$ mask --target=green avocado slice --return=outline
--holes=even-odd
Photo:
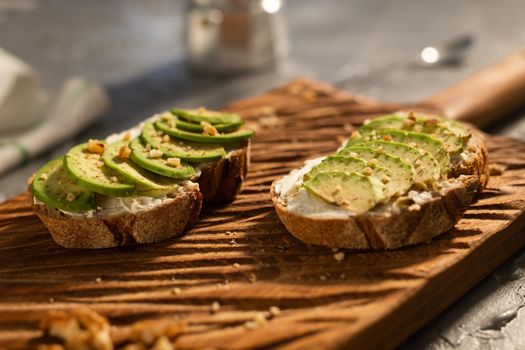
[[[129,146],[132,151],[130,157],[133,162],[139,166],[152,172],[157,174],[176,179],[181,180],[187,179],[195,175],[195,169],[191,166],[187,165],[173,166],[169,165],[167,159],[163,158],[151,158],[149,151],[138,137],[131,141]]]
[[[385,196],[390,197],[396,194],[397,190],[396,183],[394,180],[395,174],[391,171],[382,166],[369,164],[368,162],[363,159],[355,157],[338,155],[333,155],[326,158],[320,163],[303,176],[303,181],[306,181],[321,172],[339,172],[350,173],[355,172],[367,176],[365,175],[371,176],[384,183],[385,183]]]
[[[381,150],[387,153],[398,157],[413,165],[416,171],[416,181],[427,183],[431,183],[440,179],[440,167],[436,159],[428,152],[422,149],[416,148],[403,143],[377,140],[379,141],[372,141],[366,144],[368,146],[377,150]]]
[[[186,131],[179,129],[175,126],[170,126],[169,123],[162,119],[155,122],[155,127],[160,130],[169,135],[175,138],[184,140],[198,142],[216,144],[222,144],[238,142],[246,140],[254,136],[254,131],[245,129],[243,130],[239,130],[229,133],[225,133],[214,135],[204,135]]]
[[[380,152],[370,147],[363,147],[356,146],[344,148],[335,154],[340,155],[355,157],[363,159],[370,163],[375,162],[391,171],[395,175],[391,178],[392,186],[394,186],[396,195],[402,195],[411,187],[416,177],[416,173],[414,167],[400,158],[389,154],[385,152]]]
[[[46,164],[36,173],[31,186],[32,193],[36,198],[50,207],[70,212],[84,212],[96,209],[96,205],[94,201],[94,196],[92,192],[77,184],[65,174],[63,163],[63,157],[51,161]]]
[[[174,122],[176,127],[182,130],[197,133],[201,133],[204,131],[204,127],[200,124],[188,122],[180,119],[176,118]],[[238,130],[243,124],[242,120],[236,123],[231,123],[219,124],[213,125],[216,130],[220,132],[230,132]]]
[[[415,121],[409,121],[406,115],[395,114],[374,119],[360,128],[361,135],[367,135],[375,131],[390,129],[388,130],[396,129],[421,133],[428,134],[442,142],[447,151],[452,154],[460,153],[463,149],[464,143],[470,137],[470,133],[467,129],[452,121],[437,116],[415,115],[414,118]]]
[[[174,108],[170,110],[172,114],[180,118],[188,121],[194,123],[207,122],[213,125],[222,124],[234,124],[243,123],[242,118],[238,114],[222,112],[204,109],[180,109]]]
[[[99,154],[88,152],[86,143],[75,146],[67,152],[64,158],[64,164],[65,170],[68,175],[82,186],[94,192],[110,196],[127,196],[135,193],[135,186],[118,177],[117,173],[105,166],[101,156]]]
[[[302,185],[311,193],[330,203],[343,207],[348,210],[357,213],[362,213],[371,209],[385,198],[384,192],[385,185],[373,177],[366,176],[353,172],[354,173],[337,172],[322,172],[315,175]]]
[[[120,141],[107,146],[103,156],[103,159],[106,166],[112,169],[120,175],[136,185],[139,194],[150,193],[158,194],[171,192],[179,187],[179,181],[172,178],[164,177],[144,169],[133,162],[129,159],[119,157],[119,151],[121,147],[128,146],[128,141]]]
[[[179,140],[174,139],[168,135],[168,140],[165,140],[164,138],[154,126],[153,122],[147,122],[142,129],[141,137],[143,141],[160,150],[168,157],[175,157],[187,162],[194,163],[198,163],[219,160],[226,157],[226,152],[222,145],[210,144],[204,144],[195,142]]]
[[[377,131],[376,136],[379,140],[384,139],[389,136],[392,141],[408,144],[410,146],[422,149],[428,152],[437,160],[443,174],[447,174],[450,169],[450,157],[442,142],[427,134],[401,130],[394,130],[386,129]]]

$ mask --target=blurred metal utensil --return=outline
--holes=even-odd
[[[243,72],[270,65],[286,52],[287,48],[286,38],[281,10],[283,0],[187,0],[186,17],[186,47],[189,64],[194,70],[219,75],[229,75]]]

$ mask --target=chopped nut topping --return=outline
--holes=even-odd
[[[324,275],[321,275],[320,278],[321,281],[326,281],[327,279],[328,278]]]
[[[345,256],[345,253],[343,252],[338,252],[333,255],[336,261],[340,262],[344,260]]]
[[[112,183],[116,183],[120,180],[117,179],[119,178],[115,176],[112,176],[111,175],[110,180]]]
[[[348,123],[344,123],[343,126],[343,130],[347,132],[352,132],[353,130],[354,129],[352,125]]]
[[[371,119],[365,119],[363,123],[363,125],[366,125],[370,123],[371,121]]]
[[[69,192],[66,197],[66,199],[68,202],[72,202],[76,199],[76,195],[74,193],[70,192]]]
[[[238,268],[240,267],[240,264],[239,263],[235,263],[234,262],[233,267]]]
[[[350,138],[352,139],[356,139],[360,137],[361,136],[359,132],[360,131],[353,131],[351,134]]]
[[[378,164],[378,160],[374,158],[372,160],[371,158],[368,162],[368,164],[371,168],[375,168]]]
[[[388,141],[392,141],[393,139],[391,135],[384,135],[383,138],[383,140]]]
[[[39,176],[39,180],[40,180],[44,181],[48,179],[48,175],[47,173],[43,173]]]
[[[129,141],[131,140],[131,136],[132,136],[130,132],[128,131],[124,133],[122,139],[124,141]]]
[[[202,106],[198,108],[197,113],[203,115],[201,114],[205,114],[207,111],[208,110],[204,107]]]
[[[414,164],[416,167],[420,167],[422,164],[421,160],[419,159],[417,159],[414,163]]]
[[[264,127],[271,127],[280,125],[282,123],[280,119],[275,115],[269,115],[259,118],[257,122]]]
[[[182,290],[180,288],[176,287],[177,288],[173,288],[172,293],[176,295],[177,295],[181,294]]]
[[[426,153],[426,151],[422,149],[419,149],[419,152],[421,156],[424,156]]]
[[[373,173],[373,169],[369,167],[365,167],[362,172],[363,175],[368,176],[372,175]]]
[[[383,152],[384,151],[384,147],[383,146],[379,146],[375,149],[379,152]]]
[[[359,155],[355,152],[350,152],[350,156],[355,157],[357,157]]]
[[[98,140],[92,139],[91,138],[88,142],[87,146],[87,150],[92,153],[99,154],[103,154],[105,147],[104,143]]]
[[[409,119],[405,119],[403,123],[403,128],[406,129],[410,129],[414,127],[416,125],[414,120]]]
[[[290,85],[287,89],[287,92],[291,95],[298,95],[302,90],[303,92],[303,87],[301,85],[297,84],[292,84],[294,85]]]
[[[96,283],[101,283],[102,281],[101,277],[97,277],[95,280]]]
[[[148,144],[150,143],[146,144],[145,149],[148,151],[150,151],[152,148],[150,144]]]
[[[205,136],[213,136],[218,134],[218,133],[217,129],[208,122],[204,121],[203,121],[200,123],[203,128],[203,130],[202,134]]]
[[[126,145],[124,145],[119,148],[118,157],[123,159],[127,159],[129,158],[131,153],[131,149]]]
[[[170,136],[166,134],[162,136],[162,141],[168,143],[166,142],[170,142]]]
[[[408,144],[410,147],[417,148],[417,143],[413,142],[411,142]]]
[[[436,126],[438,123],[439,122],[438,119],[432,118],[430,119],[428,119],[424,121],[424,125],[427,126]]]
[[[414,121],[415,122],[416,120],[416,116],[415,118],[414,112],[408,112],[408,114],[407,119],[410,120]]]
[[[157,149],[151,149],[149,152],[149,158],[154,159],[158,159],[162,157],[163,156],[163,152]]]
[[[180,158],[172,157],[167,159],[167,164],[170,166],[175,167],[179,167],[181,165],[181,161]]]
[[[215,313],[219,311],[221,306],[220,306],[219,302],[216,301],[211,304],[211,310],[209,310],[213,313]]]
[[[168,338],[168,339],[176,337],[185,330],[186,324],[180,321],[171,319],[155,319],[149,320],[140,321],[132,325],[130,339],[145,345],[150,345],[154,343],[163,336]]]
[[[391,180],[391,178],[389,176],[385,175],[383,175],[381,179],[381,182],[385,184],[389,183]]]
[[[268,322],[264,313],[257,313],[253,320],[260,326],[263,326],[268,323]]]

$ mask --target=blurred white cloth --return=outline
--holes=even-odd
[[[100,85],[78,77],[74,77],[65,81],[57,94],[45,110],[42,118],[38,123],[21,131],[4,134],[0,133],[0,175],[20,164],[34,157],[56,145],[70,138],[108,111],[110,105],[108,96],[104,88]]]

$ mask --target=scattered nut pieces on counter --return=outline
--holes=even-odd
[[[40,322],[40,327],[46,336],[60,339],[61,344],[41,344],[37,350],[110,350],[114,349],[133,350],[137,349],[144,350],[150,349],[155,350],[172,350],[176,348],[171,342],[186,330],[186,323],[177,319],[160,319],[139,321],[128,327],[124,327],[119,330],[111,326],[107,319],[89,308],[83,307],[65,311],[52,311]]]

